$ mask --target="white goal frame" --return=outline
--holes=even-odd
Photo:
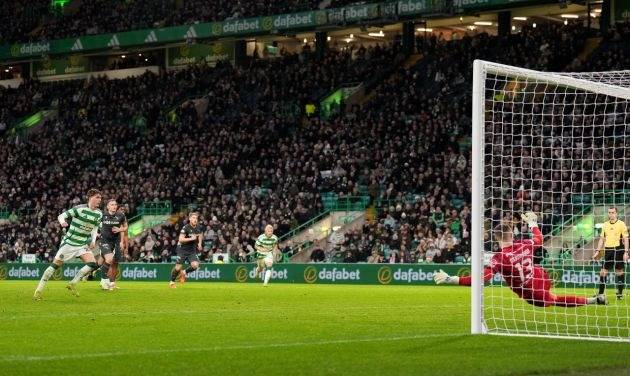
[[[600,75],[613,74],[617,72],[571,74],[542,72],[505,65],[479,60],[475,60],[473,68],[472,113],[472,185],[471,252],[472,256],[471,275],[472,279],[471,288],[471,334],[484,334],[535,337],[573,339],[580,339],[630,342],[630,338],[558,335],[494,332],[487,329],[484,317],[484,283],[483,279],[484,259],[484,168],[485,154],[484,150],[485,136],[486,84],[488,74],[505,76],[523,79],[534,79],[538,82],[548,82],[549,84],[589,91],[593,93],[616,97],[626,100],[630,100],[630,87],[618,86],[608,83],[615,80],[600,82],[588,80],[582,77],[602,78]],[[630,74],[628,71],[619,73]]]

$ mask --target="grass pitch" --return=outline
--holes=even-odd
[[[630,375],[629,344],[534,338],[469,335],[469,289],[462,287],[367,286],[276,284],[264,288],[259,284],[189,283],[172,291],[163,283],[120,283],[121,289],[114,292],[101,292],[96,281],[79,285],[81,297],[75,298],[66,291],[64,282],[49,282],[42,302],[31,301],[36,281],[1,281],[0,289],[0,375],[46,374],[50,375],[91,374],[111,376],[133,374],[156,375],[176,374],[219,375],[445,375],[452,376],[475,375]],[[538,316],[549,318],[557,309],[539,309]],[[580,307],[576,312],[594,312]]]

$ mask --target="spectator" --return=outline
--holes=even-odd
[[[325,259],[325,252],[320,248],[315,248],[312,252],[310,258],[312,262],[323,262]]]

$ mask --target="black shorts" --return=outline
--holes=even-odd
[[[100,248],[101,255],[103,258],[106,254],[113,253],[114,257],[114,261],[119,262],[124,261],[122,251],[120,247],[120,241],[107,241],[101,240],[99,248]]]
[[[623,260],[624,246],[623,245],[613,248],[605,248],[605,259],[603,268],[608,270],[619,269],[624,269],[625,265]]]
[[[194,261],[199,262],[199,259],[195,250],[182,249],[181,247],[178,247],[176,251],[177,253],[177,259],[176,263],[179,264],[183,264],[186,260],[189,263],[196,262]]]

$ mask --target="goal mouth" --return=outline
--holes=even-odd
[[[630,341],[630,297],[622,299],[626,292],[623,236],[608,243],[600,261],[593,262],[594,253],[599,246],[602,230],[607,232],[608,208],[617,207],[619,222],[630,222],[630,84],[630,71],[571,73],[543,72],[478,60],[473,68],[472,225],[472,289],[471,332],[476,333],[620,341]],[[511,261],[501,258],[498,239],[492,229],[506,223],[513,226],[514,249],[510,251]],[[534,212],[542,237],[541,244],[535,243],[535,231],[520,215]],[[484,282],[484,249],[493,263],[492,278]],[[599,304],[595,296],[601,292],[602,280],[607,304]],[[602,267],[608,270],[606,278],[600,277]],[[531,286],[521,283],[532,280]],[[526,264],[529,256],[532,266]]]

